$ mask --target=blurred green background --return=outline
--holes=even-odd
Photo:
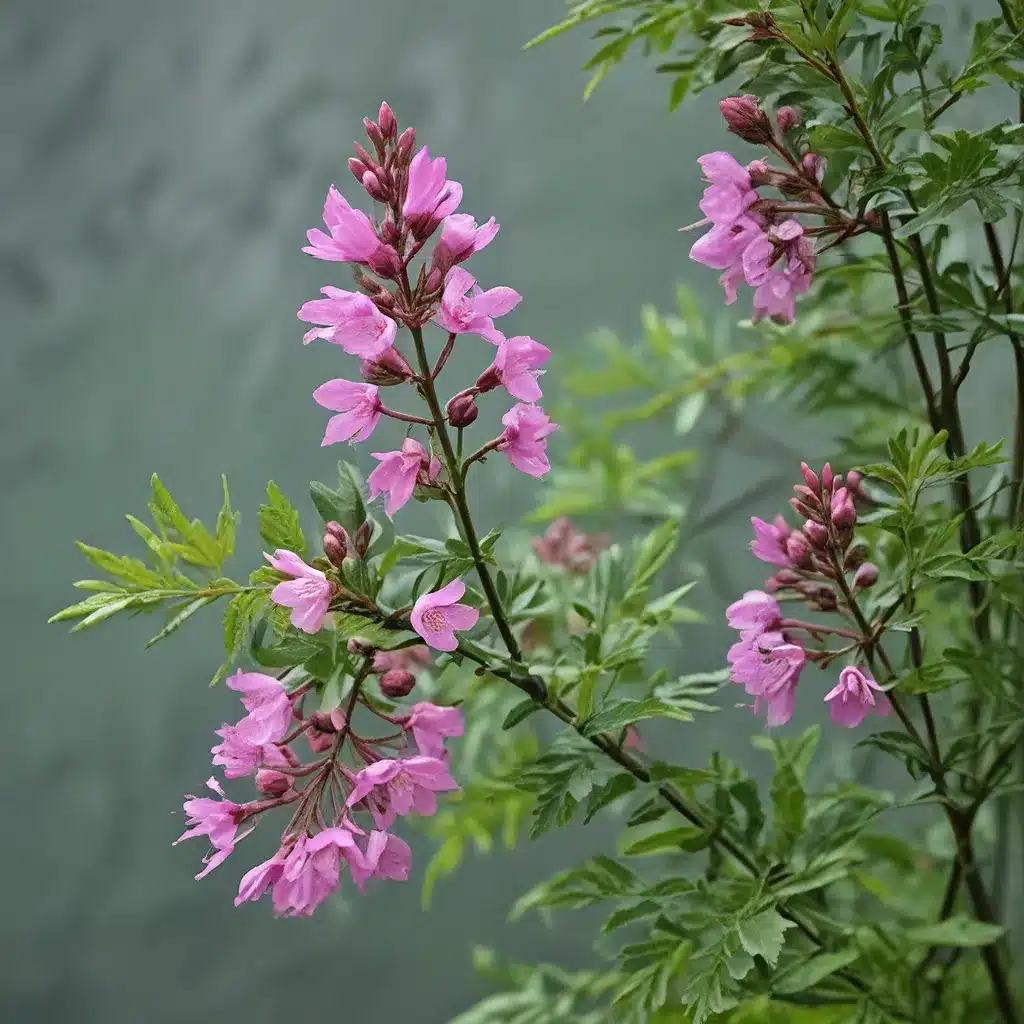
[[[204,687],[220,656],[217,617],[193,620],[188,631],[146,653],[147,623],[117,622],[73,638],[45,618],[74,598],[70,580],[89,573],[71,545],[75,538],[120,551],[133,539],[121,515],[144,508],[149,476],[156,469],[190,514],[209,516],[219,504],[219,474],[227,468],[243,524],[239,572],[259,558],[254,514],[268,477],[301,503],[310,478],[332,478],[339,451],[318,448],[326,414],[307,396],[328,377],[354,374],[354,363],[326,344],[303,349],[295,310],[323,284],[348,285],[345,269],[301,255],[305,229],[318,224],[324,193],[332,180],[355,197],[345,162],[361,122],[385,98],[465,187],[464,210],[503,224],[498,240],[472,264],[484,285],[513,285],[525,300],[502,326],[568,352],[599,324],[635,334],[643,302],[671,309],[675,283],[688,279],[717,306],[714,275],[689,265],[676,225],[698,217],[697,154],[727,144],[711,94],[668,115],[665,84],[639,59],[627,63],[584,105],[579,68],[592,50],[582,33],[524,54],[521,43],[563,15],[560,0],[373,0],[174,0],[6,0],[0,6],[0,302],[5,330],[0,356],[1,528],[9,584],[1,593],[6,679],[2,715],[5,909],[0,918],[0,1020],[7,1022],[162,1022],[232,1020],[269,1024],[306,1009],[357,1022],[383,1018],[427,1024],[444,1021],[482,994],[469,966],[471,946],[482,941],[513,957],[582,963],[592,946],[589,928],[506,924],[507,907],[524,889],[591,847],[588,836],[571,830],[515,852],[472,859],[421,913],[419,871],[408,885],[382,885],[346,907],[336,901],[311,921],[274,921],[266,905],[231,907],[238,877],[274,840],[267,831],[202,883],[193,882],[202,847],[169,845],[182,829],[181,799],[206,779],[213,728],[237,712],[233,694]],[[485,527],[512,521],[540,497],[531,482],[492,465],[472,494]],[[712,475],[708,501],[726,500],[788,454],[737,439]],[[732,552],[687,551],[711,559],[715,586],[700,602],[712,608],[764,576],[744,556],[742,523],[731,527]],[[697,763],[712,744],[746,749],[751,723],[728,712],[702,733]],[[699,669],[721,662],[725,629],[716,626],[687,664]],[[430,512],[417,506],[401,526],[429,530]]]

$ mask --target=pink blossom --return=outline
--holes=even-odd
[[[411,731],[420,753],[425,756],[440,758],[444,755],[445,738],[461,736],[464,729],[464,717],[461,709],[454,707],[442,707],[426,702],[420,702],[413,706],[411,713],[405,718],[402,724],[403,729]]]
[[[756,630],[760,633],[766,632],[782,618],[781,609],[777,600],[762,591],[747,591],[742,599],[730,605],[726,613],[729,626],[739,630]]]
[[[758,199],[758,193],[752,189],[749,173],[728,152],[713,152],[700,157],[699,162],[709,184],[699,205],[703,213],[718,227],[728,227],[737,221],[751,204]]]
[[[413,628],[431,648],[444,651],[454,651],[458,646],[454,631],[472,629],[479,617],[479,612],[474,608],[458,603],[465,593],[465,584],[457,578],[439,590],[422,594],[415,603],[410,618]]]
[[[873,710],[880,716],[887,716],[891,708],[891,703],[870,673],[855,666],[847,666],[841,671],[837,685],[825,695],[824,700],[830,704],[831,720],[837,724],[852,728],[861,724],[866,716]]]
[[[227,687],[240,693],[242,703],[248,713],[235,728],[244,733],[249,742],[259,745],[273,742],[284,736],[288,729],[292,708],[288,693],[278,679],[263,673],[238,671],[227,679]]]
[[[435,324],[453,334],[474,333],[497,345],[505,338],[494,326],[493,318],[510,312],[521,300],[521,296],[509,287],[497,287],[484,291],[480,290],[473,275],[461,267],[453,267],[447,274],[439,311],[434,318]]]
[[[313,393],[314,400],[320,405],[339,414],[329,419],[321,446],[325,446],[344,441],[361,442],[370,436],[379,422],[382,406],[376,385],[355,383],[342,379],[333,379],[319,386]]]
[[[541,407],[530,404],[517,404],[503,416],[502,422],[506,429],[496,450],[503,452],[513,467],[538,479],[550,470],[550,465],[546,454],[547,436],[558,429],[558,425],[551,422]]]
[[[757,517],[752,517],[751,521],[755,534],[755,538],[749,545],[752,554],[761,561],[778,566],[791,567],[792,563],[786,551],[785,541],[789,531],[785,531],[777,524],[769,524]]]
[[[428,648],[422,644],[396,650],[386,651],[378,651],[374,657],[372,671],[379,674],[394,670],[408,672],[415,674],[430,663],[430,654]]]
[[[429,484],[435,480],[440,470],[440,462],[435,458],[430,457],[422,445],[413,438],[405,438],[400,451],[371,453],[381,464],[371,472],[368,478],[371,501],[384,492],[388,495],[385,505],[386,514],[390,518],[409,501],[418,482]]]
[[[542,537],[531,538],[531,547],[542,562],[576,573],[588,572],[596,562],[600,552],[608,547],[611,541],[607,533],[590,534],[576,529],[568,517],[562,516],[552,522]]]
[[[172,845],[188,839],[206,835],[214,850],[204,858],[205,867],[196,877],[197,881],[208,874],[229,856],[239,838],[236,834],[239,820],[240,805],[227,800],[225,792],[215,778],[211,777],[205,784],[222,799],[216,799],[189,795],[183,806],[187,818],[186,823],[188,827]]]
[[[795,703],[795,693],[800,674],[806,661],[806,653],[801,646],[787,642],[780,632],[760,633],[755,629],[742,632],[740,641],[730,649],[728,659],[732,666],[731,680],[744,685],[747,693],[757,697],[754,707],[757,712],[763,701],[767,706],[767,725],[772,726],[786,723],[792,715]]]
[[[323,218],[330,236],[318,229],[313,229],[306,233],[309,244],[303,251],[320,259],[334,261],[365,263],[375,270],[396,269],[401,265],[394,249],[380,240],[372,220],[363,212],[352,209],[333,184],[329,190],[325,203]]]
[[[436,793],[457,790],[458,786],[444,762],[436,758],[419,755],[402,760],[384,759],[367,766],[355,776],[353,789],[345,804],[350,807],[373,795],[369,803],[379,829],[387,829],[399,815],[405,815],[414,810],[421,815],[429,816],[436,812]],[[373,793],[378,787],[383,791],[379,794]]]
[[[462,262],[489,244],[500,228],[492,216],[483,226],[478,226],[476,220],[470,214],[452,214],[443,221],[440,235],[433,252],[433,261],[434,265],[445,269]]]
[[[305,835],[300,835],[293,844],[284,862],[283,868],[273,885],[273,908],[276,915],[308,917],[332,893],[337,889],[340,878],[340,870],[338,850],[329,845],[311,849],[313,841]]]
[[[397,323],[383,314],[374,302],[365,294],[349,292],[328,285],[320,290],[326,298],[305,302],[296,315],[299,319],[319,326],[307,331],[302,340],[307,344],[318,338],[340,346],[346,353],[366,359],[377,359],[392,347],[397,331]]]
[[[810,288],[811,274],[798,264],[783,271],[776,268],[770,270],[762,283],[758,286],[754,296],[753,321],[757,322],[767,316],[781,323],[790,323],[795,317],[795,299],[797,295],[806,293]]]
[[[291,705],[288,704],[288,718],[284,718],[284,726],[274,733],[267,727],[261,730],[264,734],[271,733],[272,738],[267,741],[254,740],[252,736],[254,721],[250,715],[237,725],[224,724],[216,733],[223,741],[211,749],[213,764],[223,766],[225,776],[230,780],[251,774],[262,766],[276,768],[288,766],[288,760],[274,741],[283,737],[286,731],[291,712]]]
[[[727,270],[741,263],[743,254],[749,245],[764,236],[763,230],[755,221],[748,217],[741,217],[736,222],[721,226],[716,225],[692,245],[689,255],[692,260],[714,269]]]
[[[542,344],[527,336],[515,336],[502,340],[499,344],[497,354],[493,366],[495,375],[510,395],[524,402],[534,402],[543,395],[536,378],[545,371],[540,369],[551,357],[551,350]]]
[[[409,167],[407,192],[403,205],[403,217],[407,220],[418,220],[427,223],[439,221],[455,212],[462,198],[463,191],[461,184],[445,179],[447,167],[445,158],[441,157],[431,160],[428,147],[423,147],[413,158]]]
[[[285,848],[280,848],[273,857],[253,867],[241,878],[238,894],[234,901],[236,907],[246,901],[258,901],[268,889],[276,883],[281,876],[289,851]]]
[[[295,553],[278,548],[273,557],[265,552],[264,556],[274,569],[292,577],[290,581],[280,583],[271,591],[271,598],[275,603],[292,609],[290,623],[309,634],[315,633],[321,628],[334,593],[333,586],[324,573],[308,565]]]
[[[408,879],[411,866],[412,855],[410,847],[400,838],[388,832],[380,830],[372,830],[369,835],[365,852],[363,856],[367,877],[375,876],[392,880],[404,881]],[[362,888],[360,881],[353,869],[353,877]]]

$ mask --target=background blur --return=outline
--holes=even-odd
[[[697,217],[697,154],[726,144],[712,94],[667,115],[666,86],[641,59],[630,61],[584,105],[579,68],[592,49],[582,33],[523,54],[521,43],[562,16],[561,0],[496,3],[402,0],[174,0],[3,0],[0,4],[0,292],[5,328],[0,357],[0,521],[9,585],[1,594],[6,680],[2,718],[5,910],[0,919],[0,1019],[6,1022],[277,1021],[302,1006],[358,1023],[380,1018],[435,1024],[464,1008],[483,992],[470,967],[470,948],[482,941],[513,957],[581,963],[589,956],[591,932],[505,924],[508,905],[523,890],[590,847],[590,839],[570,830],[513,853],[472,860],[422,914],[418,883],[379,886],[346,909],[336,901],[310,921],[274,921],[266,905],[231,907],[238,878],[272,836],[254,836],[244,853],[197,885],[200,844],[174,849],[183,791],[197,792],[207,774],[213,728],[236,712],[233,694],[204,687],[220,656],[217,616],[196,617],[187,631],[146,653],[155,620],[114,623],[73,638],[44,620],[75,597],[70,581],[89,572],[71,545],[75,538],[123,551],[133,538],[121,514],[144,510],[150,474],[156,469],[189,514],[209,517],[219,504],[219,475],[226,467],[244,523],[237,566],[258,559],[254,512],[269,477],[301,504],[310,478],[332,479],[338,452],[317,448],[326,415],[307,396],[322,380],[348,372],[331,346],[303,347],[295,310],[323,284],[348,285],[345,269],[301,255],[305,229],[319,224],[324,192],[333,180],[355,197],[345,162],[364,117],[385,98],[465,187],[464,210],[503,224],[498,240],[472,264],[485,285],[510,284],[526,297],[507,325],[565,351],[601,324],[630,335],[645,301],[670,311],[675,282],[688,279],[719,305],[713,274],[689,265],[676,225]],[[763,576],[744,556],[742,522],[726,531],[702,605],[720,608],[728,595]],[[486,528],[530,509],[539,492],[491,464],[475,498]],[[737,450],[722,462],[714,496],[725,499],[766,469],[765,453]],[[725,632],[718,626],[686,661],[691,670],[721,663]],[[747,748],[748,722],[740,735],[707,734],[700,747]],[[426,511],[416,506],[402,528],[429,529]]]

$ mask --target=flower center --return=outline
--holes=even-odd
[[[431,608],[424,613],[423,618],[423,622],[427,629],[432,632],[439,632],[444,630],[446,625],[446,618],[444,612],[436,608]]]

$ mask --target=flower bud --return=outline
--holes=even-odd
[[[375,160],[362,145],[357,142],[354,145],[354,149],[359,160],[369,169],[376,169],[377,163]],[[366,123],[364,119],[364,124]]]
[[[806,505],[797,498],[788,499],[790,506],[799,514],[805,518],[809,519],[820,520],[822,511],[813,509]]]
[[[821,507],[819,496],[814,490],[807,486],[803,485],[796,485],[793,489],[799,498],[805,503],[813,507]]]
[[[326,732],[312,726],[306,728],[306,740],[310,750],[314,753],[322,753],[330,749],[334,742],[334,736],[333,732]]]
[[[857,519],[857,512],[851,495],[846,487],[840,487],[832,496],[830,508],[832,522],[841,529],[848,529],[853,527]]]
[[[829,463],[825,463],[822,470],[821,477],[823,487],[826,492],[831,492],[834,481],[833,473]]]
[[[355,550],[359,558],[364,558],[367,552],[371,542],[373,533],[373,525],[369,520],[365,520],[360,526],[355,534],[354,543]]]
[[[866,562],[868,550],[862,543],[850,548],[845,557],[843,566],[845,571],[853,571],[857,569]]]
[[[783,568],[777,571],[774,577],[781,586],[787,587],[796,585],[802,581],[802,577],[797,573],[791,569]]]
[[[392,347],[387,349],[375,359],[361,359],[360,364],[360,371],[365,382],[379,386],[393,386],[404,382],[414,375],[412,369],[400,353]]]
[[[389,140],[394,137],[397,131],[397,120],[393,112],[387,102],[382,102],[378,115],[378,124],[380,131],[384,138]]]
[[[414,128],[410,127],[403,131],[399,137],[397,146],[399,155],[402,162],[408,161],[414,147],[416,134]]]
[[[361,178],[361,183],[366,192],[375,200],[379,202],[386,202],[388,198],[388,193],[383,187],[378,176],[368,169]]]
[[[336,731],[336,728],[332,721],[329,713],[322,711],[316,711],[311,714],[308,719],[308,723],[309,727],[325,733],[332,733]]]
[[[835,592],[829,587],[825,585],[821,585],[814,589],[813,600],[818,609],[825,612],[835,611],[838,606],[838,601]]]
[[[781,514],[777,514],[774,519],[774,524],[780,535],[783,538],[787,537],[792,530],[791,526]]]
[[[801,531],[794,531],[785,539],[785,549],[788,557],[797,566],[808,566],[811,553],[811,545],[807,537]]]
[[[854,470],[847,473],[846,486],[855,499],[860,500],[867,500],[868,496],[862,485],[863,477],[861,473]]]
[[[491,364],[478,378],[474,385],[474,390],[480,393],[486,393],[500,386],[501,382],[500,372],[494,364]]]
[[[439,268],[434,267],[427,275],[424,283],[424,287],[427,294],[430,294],[439,290],[443,284],[444,276]]]
[[[803,532],[812,545],[817,548],[824,548],[828,540],[828,529],[822,524],[808,519],[803,526]]]
[[[730,97],[720,101],[719,107],[730,131],[746,141],[756,144],[767,144],[773,141],[773,131],[767,116],[758,104],[756,97],[748,94],[741,97]]]
[[[368,168],[362,161],[355,157],[348,158],[348,165],[349,169],[357,181],[361,183],[364,175],[368,172]]]
[[[366,657],[372,656],[376,653],[376,649],[373,644],[364,638],[358,637],[349,638],[347,645],[348,652],[353,655],[360,655]]]
[[[380,227],[380,236],[382,241],[391,246],[395,246],[401,237],[401,234],[393,220],[389,218],[385,218]]]
[[[803,155],[801,166],[806,177],[819,185],[823,179],[826,168],[826,160],[818,154],[809,152]]]
[[[820,494],[821,488],[821,483],[818,476],[809,466],[806,462],[801,462],[800,467],[803,478],[807,487],[816,494]]]
[[[800,109],[790,106],[783,106],[776,111],[776,122],[781,132],[785,133],[799,126],[802,122],[802,117]]]
[[[478,410],[473,393],[467,392],[461,392],[453,397],[446,405],[446,415],[451,426],[457,428],[467,427],[475,421],[478,415]]]
[[[290,777],[278,771],[270,769],[260,769],[255,775],[255,785],[258,791],[270,796],[281,797],[292,788],[292,781]]]
[[[383,135],[379,126],[374,122],[368,118],[364,118],[363,123],[367,136],[379,152],[383,153]]]
[[[857,570],[854,577],[853,584],[855,590],[865,589],[874,585],[878,581],[879,571],[877,566],[869,562],[864,562]]]
[[[407,671],[393,669],[384,673],[380,680],[380,689],[385,696],[394,699],[400,698],[409,694],[415,686],[416,678],[413,674]]]
[[[334,567],[340,568],[342,565],[347,552],[347,542],[335,534],[330,532],[325,532],[323,539],[323,549],[327,558]]]

